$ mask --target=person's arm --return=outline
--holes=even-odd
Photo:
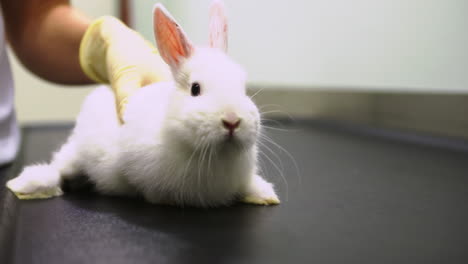
[[[90,22],[89,19],[71,7],[68,0],[0,0],[2,7],[8,41],[11,45],[16,55],[23,64],[31,71],[37,75],[49,81],[66,84],[86,84],[92,82],[84,73],[80,66],[79,59],[79,49],[81,40]]]

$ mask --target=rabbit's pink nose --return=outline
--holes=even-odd
[[[239,125],[240,124],[240,120],[238,119],[236,122],[232,123],[225,120],[222,120],[223,124],[223,126],[227,129],[231,131],[235,130]]]
[[[236,114],[232,113],[227,113],[222,119],[223,126],[230,131],[231,135],[235,129],[239,127],[241,121],[239,117]]]

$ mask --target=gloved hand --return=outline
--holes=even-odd
[[[156,82],[170,80],[171,74],[169,67],[160,57],[156,48],[139,34],[126,26],[122,22],[115,18],[110,16],[104,16],[94,21],[89,27],[85,33],[80,45],[80,61],[81,67],[87,76],[98,82],[110,84],[115,94],[118,117],[121,123],[123,123],[125,106],[132,93],[143,86]]]

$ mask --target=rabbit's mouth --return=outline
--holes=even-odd
[[[223,143],[226,144],[236,144],[238,140],[239,142],[240,140],[236,134],[231,131],[229,132],[227,132],[224,138]]]
[[[233,151],[238,151],[248,149],[249,143],[241,134],[242,133],[234,132],[229,132],[225,133],[220,143],[220,147],[223,149]]]

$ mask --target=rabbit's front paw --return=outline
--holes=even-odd
[[[266,197],[252,195],[248,195],[243,198],[242,201],[244,203],[258,205],[275,205],[280,204],[280,201],[278,197],[277,197],[275,193],[274,196]]]
[[[17,177],[7,182],[7,187],[20,199],[40,199],[49,198],[55,196],[59,196],[63,194],[59,184],[60,177],[58,171],[48,165],[33,165],[25,168],[21,174]]]
[[[273,185],[257,175],[255,175],[250,184],[246,193],[242,198],[241,201],[244,203],[259,205],[276,205],[280,203],[280,201],[277,195],[274,190]]]

